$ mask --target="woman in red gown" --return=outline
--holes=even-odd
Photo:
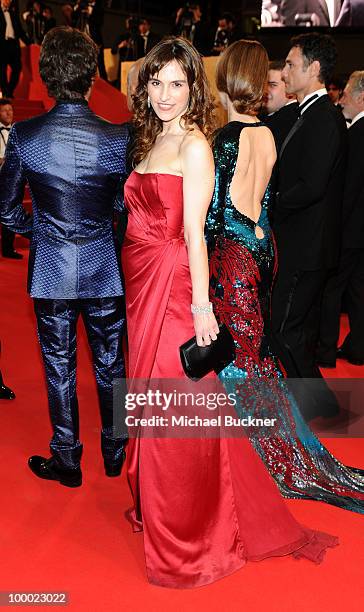
[[[134,158],[136,166],[125,186],[125,200],[128,211],[128,225],[122,254],[125,279],[129,348],[129,378],[184,378],[178,347],[195,334],[200,345],[209,344],[216,336],[218,327],[208,299],[209,274],[204,231],[205,218],[214,188],[214,171],[212,155],[206,138],[213,129],[211,96],[200,56],[189,42],[181,38],[171,38],[162,41],[148,54],[141,68],[138,87],[134,98],[136,135]],[[288,510],[274,482],[247,439],[190,439],[146,438],[141,436],[130,440],[128,448],[128,476],[134,502],[130,517],[135,531],[143,531],[147,574],[150,582],[166,587],[187,588],[208,584],[242,567],[246,561],[288,554],[320,562],[326,548],[337,543],[334,537],[307,529],[298,524]]]

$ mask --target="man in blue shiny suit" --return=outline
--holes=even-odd
[[[128,131],[124,126],[111,124],[93,114],[87,103],[97,68],[97,47],[87,35],[71,28],[61,27],[51,30],[45,37],[40,54],[40,73],[50,95],[56,99],[56,106],[45,115],[17,123],[10,133],[5,160],[0,175],[0,200],[1,222],[18,233],[32,232],[29,262],[28,289],[34,300],[38,331],[47,378],[49,404],[53,433],[50,445],[51,458],[34,456],[29,459],[29,467],[38,477],[57,481],[66,486],[80,486],[82,481],[80,465],[82,445],[79,439],[78,405],[76,391],[76,326],[78,318],[82,316],[92,352],[102,420],[101,445],[106,475],[119,476],[125,458],[124,447],[125,439],[113,436],[113,381],[124,376],[122,341],[125,319],[120,263],[113,232],[113,210],[121,211]],[[25,181],[29,185],[33,202],[33,218],[29,217],[22,206]]]

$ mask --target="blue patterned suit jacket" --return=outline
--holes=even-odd
[[[119,256],[113,231],[113,209],[121,211],[123,207],[122,196],[123,184],[126,177],[126,150],[128,138],[128,127],[109,123],[94,114],[89,108],[84,100],[75,102],[60,102],[48,113],[30,120],[16,123],[10,133],[4,163],[0,172],[0,202],[1,222],[17,233],[32,232],[29,261],[28,290],[33,298],[64,299],[109,297],[123,294]],[[25,182],[29,184],[33,205],[33,217],[28,216],[22,205]]]

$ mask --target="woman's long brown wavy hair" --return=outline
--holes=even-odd
[[[195,123],[209,140],[215,128],[213,100],[201,57],[193,46],[188,40],[181,37],[168,37],[156,45],[147,55],[140,69],[138,84],[133,99],[134,117],[133,122],[136,129],[135,140],[132,153],[134,166],[144,159],[152,148],[157,136],[162,130],[162,123],[152,108],[148,108],[148,98],[147,87],[149,79],[157,76],[161,69],[174,60],[178,62],[186,76],[190,91],[189,104],[186,113],[181,117],[187,129]]]

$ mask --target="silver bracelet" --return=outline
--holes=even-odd
[[[201,306],[191,304],[191,310],[192,314],[208,314],[212,312],[213,312],[213,306],[211,302],[210,301],[207,305]]]

